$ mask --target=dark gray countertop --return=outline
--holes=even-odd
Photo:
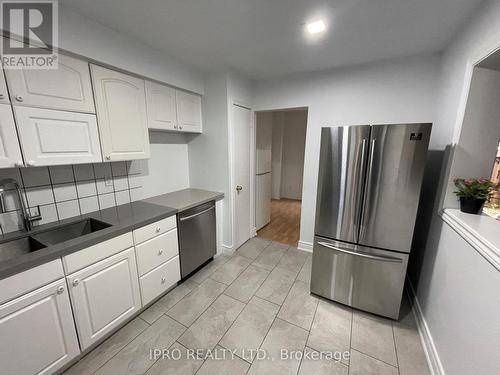
[[[222,199],[225,195],[223,193],[204,190],[200,189],[189,188],[173,192],[152,197],[144,200],[146,202],[155,204],[174,208],[181,212],[193,207],[197,206],[210,201]]]
[[[158,205],[142,201],[132,202],[132,203],[110,208],[57,222],[49,223],[38,227],[28,233],[23,231],[9,233],[0,237],[0,243],[9,241],[46,231],[67,224],[79,221],[88,218],[93,218],[112,225],[110,227],[91,233],[35,251],[28,253],[0,262],[0,279],[4,278],[50,261],[91,246],[106,240],[162,219],[176,214],[178,210],[174,208],[163,205]]]

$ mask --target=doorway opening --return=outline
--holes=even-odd
[[[300,235],[300,224],[305,148],[307,121],[307,108],[294,108],[296,109],[275,110],[256,113],[255,161],[255,225],[258,237],[297,247]]]

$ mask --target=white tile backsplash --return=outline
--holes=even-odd
[[[54,185],[53,186],[54,195],[56,202],[58,202],[70,200],[77,199],[77,192],[74,181],[70,183]]]
[[[115,191],[119,191],[128,190],[129,188],[128,181],[128,177],[126,176],[122,176],[120,177],[115,177],[113,178],[114,188]]]
[[[94,168],[92,164],[81,164],[79,165],[74,165],[73,167],[75,176],[75,180],[77,181],[94,180],[95,178],[94,172]]]
[[[120,161],[118,162],[114,162],[111,164],[112,174],[114,176],[125,176],[128,174],[127,171],[127,163],[124,161]]]
[[[26,187],[30,187],[49,185],[51,184],[48,168],[46,167],[31,167],[25,168],[20,169],[25,188]]]
[[[30,207],[34,207],[38,205],[43,205],[47,204],[54,203],[54,195],[51,184],[46,186],[37,187],[31,188],[26,188],[26,193],[28,205]]]
[[[89,181],[80,181],[76,183],[77,190],[78,196],[79,198],[83,198],[97,195],[96,183],[94,179]]]
[[[130,203],[130,195],[129,190],[122,190],[124,191],[119,191],[115,192],[115,195],[116,205],[127,204],[125,203]]]
[[[80,205],[81,213],[84,214],[91,212],[98,211],[99,209],[99,205],[97,196],[93,195],[95,196],[91,196],[79,199]]]
[[[58,220],[58,216],[56,206],[55,204],[51,204],[47,205],[44,205],[39,207],[34,207],[30,208],[30,214],[33,215],[40,213],[42,217],[43,218],[39,221],[34,222],[34,226],[52,222]]]
[[[34,225],[39,225],[76,216],[122,204],[143,198],[142,191],[141,167],[146,164],[139,162],[121,162],[43,167],[17,168],[0,169],[0,179],[7,178],[14,178],[24,188],[25,200],[32,214],[37,214],[39,205],[42,220],[34,223]],[[0,230],[5,233],[22,229],[15,191],[5,193],[5,197],[7,212],[0,215]],[[133,193],[129,192],[133,185]],[[133,176],[126,176],[133,173]]]
[[[111,165],[110,163],[101,163],[97,164],[94,164],[94,166],[95,178],[98,179],[112,176]]]
[[[98,195],[100,209],[103,209],[115,206],[116,204],[114,193],[108,193],[110,194]]]
[[[97,189],[97,193],[100,194],[106,194],[114,192],[114,188],[113,181],[112,179],[97,179],[96,181]]]
[[[73,168],[71,165],[63,165],[59,166],[53,166],[49,167],[50,176],[51,178],[52,184],[66,183],[74,181]]]
[[[73,200],[67,201],[56,203],[56,204],[59,220],[61,220],[72,217],[80,215],[80,209],[78,200]]]

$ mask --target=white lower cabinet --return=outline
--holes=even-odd
[[[71,310],[65,279],[63,278],[23,295],[9,302],[0,305],[0,373],[5,374],[17,374],[21,375],[44,374],[50,375],[76,357],[80,352]]]
[[[141,307],[141,301],[139,290],[137,269],[134,248],[130,248],[74,273],[67,277],[78,334],[82,350],[87,348],[137,312]]]

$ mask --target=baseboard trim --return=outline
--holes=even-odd
[[[437,350],[429,328],[412,284],[408,279],[406,291],[409,296],[409,298],[421,341],[426,357],[432,375],[445,375],[445,373]]]
[[[299,241],[298,244],[298,249],[308,252],[312,252],[313,250],[313,244],[309,242],[303,241]]]

